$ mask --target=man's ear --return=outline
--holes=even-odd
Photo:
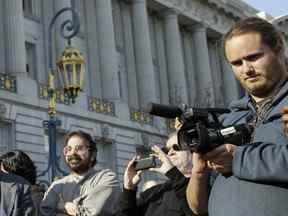
[[[91,152],[90,162],[93,162],[95,159],[95,163],[97,163],[97,152],[93,151],[94,152]]]
[[[96,160],[96,153],[95,152],[91,152],[91,158],[90,156],[91,159],[89,160],[93,161],[95,157]]]
[[[284,34],[281,32],[280,31],[277,38],[277,42],[275,47],[274,50],[277,54],[284,54],[285,47],[284,40],[285,42],[284,38]]]

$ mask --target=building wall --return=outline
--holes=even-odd
[[[53,15],[63,7],[74,6],[80,15],[81,29],[77,37],[72,39],[72,44],[81,50],[86,60],[86,80],[84,91],[73,105],[60,94],[57,106],[57,116],[63,123],[58,127],[57,146],[60,162],[63,136],[68,131],[80,129],[89,132],[96,138],[99,145],[98,168],[107,167],[115,169],[121,181],[128,160],[135,154],[136,146],[141,145],[149,146],[155,143],[164,143],[169,129],[167,121],[159,118],[153,118],[143,111],[148,102],[172,104],[186,103],[191,106],[225,106],[233,99],[239,96],[239,87],[234,78],[221,53],[220,40],[222,35],[236,20],[256,14],[256,11],[240,1],[211,0],[203,2],[195,0],[86,0],[81,1],[61,0],[46,1],[42,0],[11,0],[1,1],[0,26],[0,68],[2,74],[0,78],[0,97],[1,137],[0,152],[17,148],[25,151],[35,160],[39,174],[47,167],[48,153],[47,132],[43,127],[43,121],[47,120],[47,91],[45,87],[48,69],[48,27]],[[53,27],[53,63],[65,48],[65,40],[61,38],[58,29],[62,21],[71,17],[70,13],[62,15]],[[62,161],[60,163],[63,169],[67,169]],[[47,173],[42,179],[49,178]]]

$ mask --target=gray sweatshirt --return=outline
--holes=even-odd
[[[54,181],[48,189],[45,194],[41,204],[41,215],[45,216],[58,215],[63,215],[63,203],[68,202],[73,202],[77,207],[77,214],[82,216],[87,215],[91,216],[102,215],[111,215],[113,212],[113,205],[117,199],[118,194],[119,190],[119,185],[115,173],[107,169],[99,171],[95,171],[94,169],[90,169],[88,172],[80,176],[71,174],[61,179]]]

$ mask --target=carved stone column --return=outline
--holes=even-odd
[[[224,96],[223,91],[226,87],[223,82],[223,72],[221,64],[222,64],[222,60],[220,55],[221,53],[221,45],[219,42],[220,39],[216,38],[218,39],[209,41],[208,46],[209,51],[210,55],[211,75],[211,76],[213,80],[213,88],[214,92],[215,106],[223,106],[224,104]]]
[[[1,13],[0,16],[0,20],[2,20],[2,22],[0,22],[0,69],[1,73],[5,73],[6,71],[5,54],[5,23],[3,21],[5,18],[5,14]],[[0,11],[3,11],[4,4],[4,0],[0,1],[0,6],[2,10]]]
[[[98,41],[99,54],[100,60],[100,64],[102,87],[102,94],[103,98],[112,99],[120,99],[120,93],[118,71],[117,58],[117,54],[116,50],[114,30],[113,23],[112,9],[111,0],[97,0],[96,3],[97,27]]]
[[[197,92],[198,92],[198,94],[197,103],[201,106],[213,106],[214,102],[213,81],[211,74],[210,62],[209,57],[207,39],[206,30],[205,26],[199,24],[199,25],[192,26],[193,32],[192,31],[193,36],[195,51],[195,60],[197,76],[198,84],[199,88]]]
[[[132,3],[133,28],[134,30],[134,46],[136,63],[137,77],[139,89],[140,107],[144,107],[150,102],[156,102],[155,77],[153,65],[150,38],[149,31],[147,10],[146,5],[146,0],[133,0]]]
[[[175,10],[172,9],[165,12],[165,29],[166,45],[167,63],[167,67],[169,79],[170,102],[174,104],[183,103],[188,103],[187,90],[185,74],[183,54],[182,45],[179,28],[178,21],[178,15]]]
[[[16,74],[22,76],[26,76],[26,72],[25,45],[24,22],[23,11],[23,0],[10,0],[8,1],[4,1],[4,10],[5,15],[4,19],[5,21],[6,49],[6,73]]]
[[[95,8],[96,8],[95,3],[97,1],[85,1],[85,16],[87,32],[87,41],[86,39],[87,45],[87,65],[89,73],[88,82],[90,86],[90,95],[95,97],[100,98],[102,97],[101,76],[100,72],[100,68],[98,52],[98,46],[97,42],[98,38],[97,29],[96,15]]]
[[[133,19],[131,16],[131,11],[127,2],[121,1],[118,3],[120,4],[120,8],[123,21],[123,38],[125,46],[124,47],[126,59],[126,67],[128,79],[128,96],[129,106],[134,108],[138,108],[139,106],[139,98],[137,78],[136,68],[135,57],[135,53],[133,43],[133,36],[132,25]]]
[[[193,42],[193,40],[190,29],[187,29],[184,34],[183,43],[183,49],[184,53],[185,65],[187,84],[187,89],[189,101],[190,106],[195,106],[196,101],[197,97],[197,89],[198,84],[197,79],[195,67],[194,50],[195,50]]]
[[[232,70],[232,69],[228,63],[225,59],[222,59],[222,60],[223,80],[225,88],[224,89],[224,93],[225,97],[224,100],[226,105],[228,105],[231,101],[236,99],[240,96],[239,93],[240,87],[237,80],[236,79]]]

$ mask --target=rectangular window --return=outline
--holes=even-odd
[[[32,43],[28,42],[25,42],[26,58],[26,71],[28,75],[28,77],[32,79],[37,80],[37,60],[36,49],[36,45]]]
[[[106,140],[102,138],[98,138],[97,140],[96,138],[97,150],[97,161],[96,166],[95,166],[97,170],[105,169],[109,168],[110,169],[114,169],[115,162],[114,159],[113,145],[113,141],[111,140]]]
[[[23,8],[24,14],[33,15],[33,0],[23,0]]]
[[[12,133],[12,124],[10,123],[4,122],[0,122],[0,155],[12,149],[14,144]]]

